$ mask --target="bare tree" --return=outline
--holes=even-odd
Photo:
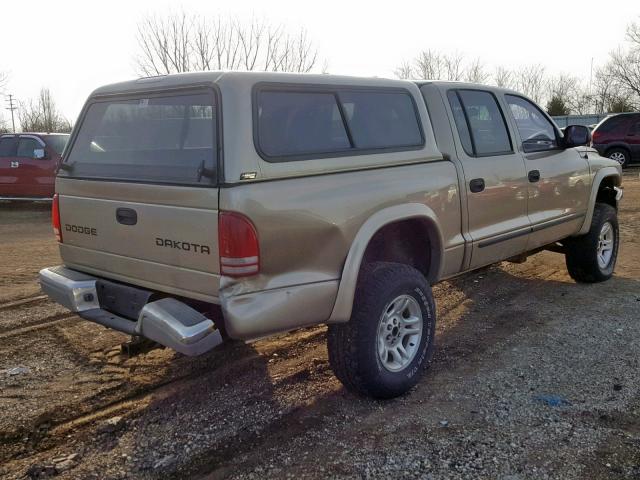
[[[4,93],[6,86],[8,82],[8,74],[9,73],[0,71],[0,94]]]
[[[515,82],[514,78],[515,76],[513,72],[501,66],[497,66],[492,77],[493,83],[497,86],[503,88],[515,88]]]
[[[467,66],[465,74],[465,81],[473,83],[486,83],[490,77],[489,73],[485,70],[484,66],[479,58],[476,58],[472,63]]]
[[[627,48],[621,47],[610,54],[610,60],[606,66],[611,83],[624,92],[635,105],[636,107],[640,106],[640,23],[633,22],[627,28],[626,37],[628,45],[629,44]]]
[[[400,79],[409,79],[413,78],[413,67],[411,63],[406,61],[404,61],[394,72],[396,76]]]
[[[531,65],[522,68],[515,72],[515,88],[532,99],[537,103],[542,103],[545,87],[545,70],[543,66],[539,65]]]
[[[139,53],[135,60],[138,69],[141,74],[149,76],[200,70],[232,70],[236,69],[299,72],[310,72],[319,60],[317,50],[304,29],[293,35],[281,26],[270,25],[267,21],[255,19],[246,24],[234,19],[219,17],[205,20],[183,12],[164,17],[148,16],[138,24],[138,35]]]
[[[591,98],[594,112],[599,114],[620,111],[631,111],[634,107],[638,108],[638,101],[634,102],[633,95],[630,91],[620,84],[610,71],[607,65],[596,71],[592,89]]]
[[[459,53],[449,54],[443,54],[433,50],[428,49],[422,51],[410,62],[405,61],[396,69],[395,74],[400,78],[406,79],[411,78],[437,80],[460,81],[466,77],[468,72],[468,68],[465,64],[463,56]],[[475,73],[480,73],[482,66],[479,60],[471,64],[481,68]]]
[[[461,53],[456,53],[451,55],[443,55],[442,58],[445,67],[446,75],[446,79],[452,81],[460,81],[464,78],[466,69],[463,64],[463,57]]]
[[[37,98],[25,102],[21,102],[18,112],[18,117],[22,131],[41,132],[71,132],[71,123],[58,111],[50,91],[46,88],[42,88]]]
[[[568,74],[561,74],[549,78],[547,81],[547,96],[550,100],[554,99],[557,103],[560,99],[571,114],[585,114],[590,111],[592,104],[592,99],[588,92],[583,85],[579,78]]]
[[[7,121],[2,114],[2,110],[5,106],[0,104],[0,133],[5,133],[9,132],[9,125]],[[8,82],[8,73],[4,72],[0,72],[0,94],[4,94],[6,86]]]
[[[421,79],[429,79],[436,80],[441,79],[445,80],[448,79],[445,74],[445,67],[442,55],[429,49],[430,50],[421,51],[413,61],[413,77]]]

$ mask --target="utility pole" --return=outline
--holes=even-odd
[[[8,94],[8,105],[9,105],[6,109],[11,111],[11,115],[13,132],[14,134],[16,133],[14,115],[14,111],[17,110],[17,106],[15,106],[14,98],[12,94]]]

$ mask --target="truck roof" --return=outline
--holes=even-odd
[[[36,136],[67,136],[71,135],[69,133],[47,132],[21,132],[11,133],[12,132],[8,133],[0,134],[1,137],[10,136],[29,135]]]
[[[387,86],[405,87],[416,84],[412,81],[374,77],[360,77],[320,74],[265,72],[215,71],[193,72],[141,78],[107,85],[100,87],[93,92],[91,96],[99,96],[131,92],[171,88],[177,88],[183,86],[202,84],[223,84],[227,83],[252,84],[263,82],[324,84],[331,85]]]
[[[495,86],[486,84],[458,81],[432,80],[417,80],[413,81],[419,86],[428,85],[434,85],[443,88],[467,88],[489,90],[499,92],[516,94],[522,96],[522,94],[512,89]]]
[[[424,85],[433,85],[443,88],[451,87],[487,89],[498,92],[521,94],[511,89],[483,84],[457,81],[427,80],[411,80],[393,79],[378,77],[364,77],[322,74],[234,71],[204,71],[172,74],[150,77],[145,77],[101,86],[92,92],[91,96],[104,96],[141,91],[160,90],[203,84],[252,84],[264,82],[306,84],[348,85],[367,86],[387,86],[406,87],[410,85],[416,85],[420,87]]]

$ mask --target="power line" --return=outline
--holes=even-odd
[[[13,133],[16,133],[14,115],[14,111],[17,110],[17,106],[15,104],[14,98],[12,94],[7,94],[8,100],[8,105],[9,105],[6,109],[11,111],[11,116],[13,131]]]

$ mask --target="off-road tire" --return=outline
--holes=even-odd
[[[609,279],[613,274],[618,253],[619,243],[619,230],[616,209],[607,204],[597,203],[594,208],[593,218],[589,232],[583,236],[569,238],[565,242],[565,254],[566,264],[569,274],[576,282],[587,283],[601,282]],[[612,254],[606,268],[602,268],[598,262],[597,253],[602,227],[607,221],[611,225],[614,233]]]
[[[348,390],[357,394],[377,398],[392,398],[403,394],[416,385],[429,364],[433,354],[436,317],[435,305],[430,286],[424,276],[415,268],[402,264],[383,262],[375,262],[364,266],[359,276],[350,322],[329,325],[328,334],[328,350],[330,366],[337,377]],[[401,295],[413,296],[419,306],[422,316],[422,335],[412,360],[400,371],[392,372],[385,367],[379,357],[377,345],[379,322],[389,302]]]

